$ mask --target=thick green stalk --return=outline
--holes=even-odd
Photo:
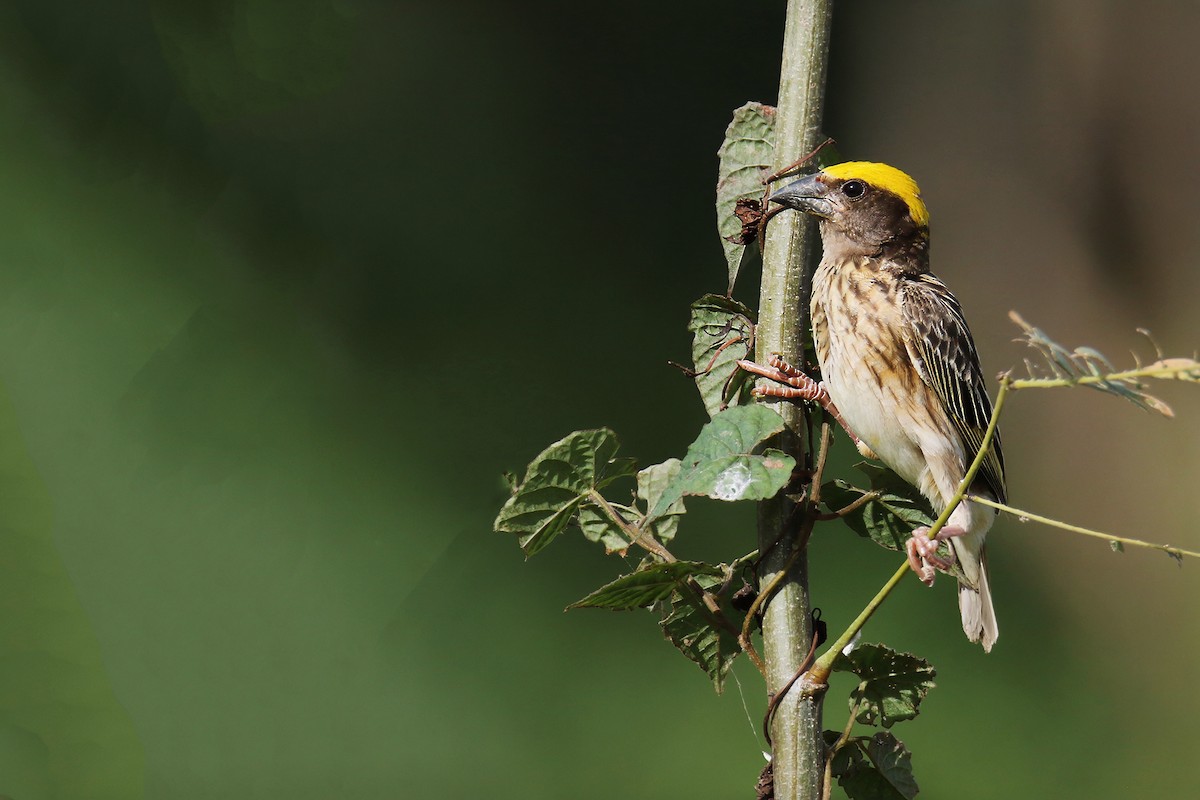
[[[769,692],[776,692],[794,677],[811,645],[811,604],[808,592],[806,556],[792,558],[800,528],[792,501],[779,497],[759,504],[759,550],[765,554],[759,568],[759,587],[769,586],[782,571],[787,575],[766,607],[763,620],[764,656]],[[815,147],[820,137],[832,4],[832,0],[788,0],[776,125],[776,169],[782,168]],[[817,237],[815,227],[805,215],[792,213],[777,215],[766,228],[756,356],[761,363],[774,351],[795,364],[803,363],[803,335],[808,326],[808,295]],[[782,800],[820,800],[824,767],[824,747],[821,735],[821,693],[799,680],[779,705],[771,726],[775,798]],[[774,444],[804,462],[800,432],[806,426],[801,408],[784,402],[779,409],[790,429]]]

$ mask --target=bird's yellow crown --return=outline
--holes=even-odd
[[[892,192],[904,201],[914,222],[920,227],[927,227],[929,223],[929,211],[920,196],[919,187],[913,178],[906,173],[890,165],[874,162],[855,161],[842,163],[828,167],[823,170],[826,175],[843,180],[858,179],[878,188]]]

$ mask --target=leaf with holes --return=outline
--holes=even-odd
[[[719,165],[716,199],[717,224],[729,270],[729,286],[732,291],[746,246],[729,240],[738,238],[742,230],[742,221],[734,214],[737,200],[762,200],[767,190],[762,180],[771,173],[775,147],[775,108],[760,103],[750,102],[735,110],[718,153]]]
[[[784,429],[783,420],[776,412],[764,406],[756,404],[727,408],[705,425],[683,459],[679,474],[666,488],[648,514],[648,519],[655,520],[664,515],[674,501],[685,495],[703,495],[722,500],[760,500],[774,496],[786,485],[795,466],[795,459],[781,451],[768,449],[761,453],[754,452],[763,441]]]
[[[739,301],[709,293],[692,303],[688,329],[693,334],[692,355],[696,385],[710,418],[729,405],[739,405],[751,383],[748,374],[740,370],[735,361],[752,357],[754,322],[754,313]]]
[[[850,709],[858,708],[857,719],[860,723],[890,727],[896,722],[911,719],[918,715],[920,704],[934,685],[935,669],[925,660],[910,654],[897,652],[881,644],[860,644],[847,655],[839,655],[833,666],[834,671],[853,672],[861,681],[850,694]]]
[[[857,738],[844,745],[834,756],[831,765],[831,772],[851,800],[912,800],[917,794],[919,789],[912,772],[911,752],[889,732],[882,731],[869,738]]]
[[[669,600],[669,607],[660,624],[665,636],[684,656],[698,665],[708,676],[717,692],[722,693],[725,678],[733,662],[741,651],[735,635],[724,627],[714,623],[714,613],[704,607],[701,600],[690,593],[684,594],[677,591]],[[696,577],[696,582],[705,590],[714,590],[723,581],[720,577],[702,574]],[[720,613],[725,614],[727,619],[741,618],[722,601]]]
[[[724,574],[720,567],[699,562],[679,561],[667,563],[653,563],[632,573],[624,575],[598,589],[579,601],[570,605],[567,609],[588,608],[604,608],[614,610],[630,610],[647,607],[673,596],[689,578],[707,577],[720,579]]]
[[[525,476],[501,509],[494,523],[495,531],[518,534],[518,543],[529,557],[547,546],[573,522],[577,522],[577,513],[591,491],[600,489],[617,479],[634,474],[635,466],[632,459],[615,458],[619,445],[616,435],[608,428],[575,432],[549,446],[529,464]]]

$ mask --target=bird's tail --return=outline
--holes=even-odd
[[[964,632],[970,641],[981,643],[985,651],[989,652],[998,637],[998,631],[988,579],[986,552],[981,550],[977,586],[976,588],[960,581],[958,588],[959,605]]]

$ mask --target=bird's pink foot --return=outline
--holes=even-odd
[[[791,365],[777,354],[771,354],[766,366],[747,360],[737,360],[738,366],[745,371],[767,378],[777,384],[755,387],[751,393],[757,397],[773,397],[793,400],[798,399],[817,403],[828,412],[850,437],[864,457],[873,459],[877,458],[871,448],[864,443],[846,422],[833,402],[824,382],[818,382],[799,369]]]
[[[963,535],[966,531],[959,526],[942,526],[933,539],[928,536],[929,527],[923,526],[914,530],[912,536],[905,546],[909,564],[920,580],[928,586],[933,586],[937,570],[948,571],[953,567],[955,562],[953,549],[950,550],[949,558],[943,558],[937,551],[940,543],[951,538]]]
[[[744,370],[769,379],[780,385],[757,387],[752,391],[754,395],[760,397],[778,397],[788,399],[802,399],[808,401],[815,401],[823,405],[829,402],[829,396],[823,384],[817,382],[797,368],[791,365],[777,354],[772,354],[765,366],[749,360],[738,360],[737,365]]]

